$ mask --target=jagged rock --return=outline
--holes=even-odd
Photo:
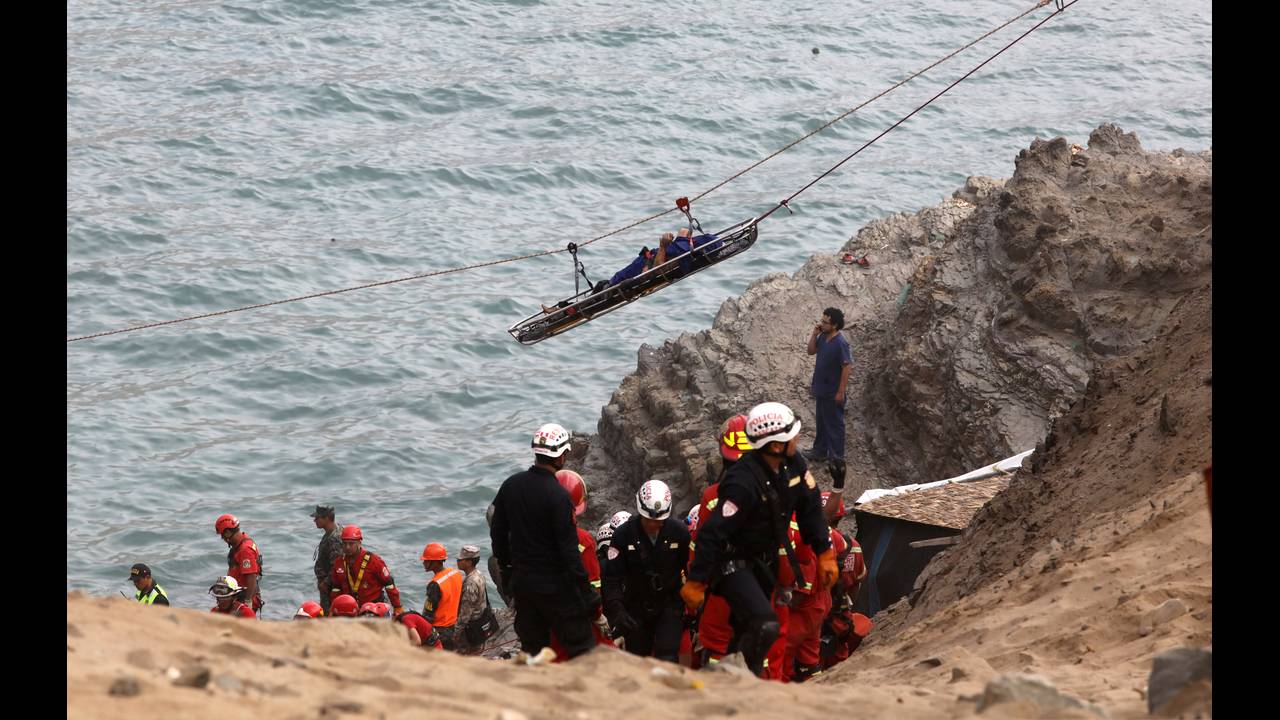
[[[1154,715],[1173,715],[1182,712],[1201,701],[1211,702],[1212,668],[1211,650],[1197,648],[1176,648],[1159,654],[1155,657],[1148,683],[1147,699],[1149,712]]]
[[[985,687],[976,709],[980,713],[994,705],[1010,702],[1030,702],[1047,714],[1060,713],[1065,710],[1083,710],[1103,718],[1109,717],[1105,711],[1098,707],[1062,693],[1047,679],[1038,675],[1016,674],[1006,674],[991,680]]]
[[[642,481],[659,477],[671,484],[677,512],[691,507],[704,483],[720,471],[715,434],[726,417],[769,399],[789,404],[803,422],[802,443],[812,444],[815,411],[808,390],[814,361],[803,352],[811,322],[829,305],[843,309],[854,360],[846,409],[847,492],[947,478],[1039,444],[1055,420],[1087,392],[1092,372],[1108,359],[1131,353],[1152,338],[1179,299],[1211,278],[1212,153],[1148,153],[1133,134],[1105,124],[1091,134],[1087,150],[1059,138],[1035,141],[1016,158],[1014,175],[1006,181],[974,177],[943,202],[914,214],[899,213],[870,222],[836,252],[814,255],[797,272],[768,274],[722,305],[711,328],[639,350],[636,371],[624,379],[603,411],[585,456],[569,460],[591,485],[585,524],[595,524],[631,504],[631,496]],[[837,260],[841,253],[869,254],[870,268],[844,265]]]

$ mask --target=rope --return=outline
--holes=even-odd
[[[896,128],[983,67],[988,63],[1032,33],[1054,17],[1080,0],[1073,0],[1064,3],[1060,0],[1056,0],[1058,9],[1046,17],[949,85],[850,154],[758,218],[757,222],[763,221],[779,209],[787,207],[789,202],[833,172],[845,163]],[[1043,0],[1042,5],[1047,4],[1048,0]]]
[[[68,338],[68,343],[220,316],[302,301],[466,271],[566,252],[567,247],[440,270],[340,289],[320,292],[273,301],[123,328]],[[1037,4],[926,67],[910,75],[873,97],[848,110],[821,126],[693,197],[695,201],[705,197],[879,99],[1025,17],[1035,10],[1048,4],[1049,0],[1041,0]],[[577,244],[584,247],[668,215],[677,209],[672,207]],[[881,137],[889,131],[881,134],[757,220],[762,220]],[[888,129],[893,129],[924,107],[923,105]],[[1066,7],[1062,7],[1035,26],[1034,30]],[[1078,1],[1072,0],[1066,8]]]

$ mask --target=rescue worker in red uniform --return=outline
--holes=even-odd
[[[833,545],[836,549],[841,571],[837,584],[832,589],[832,608],[823,625],[820,654],[823,667],[828,668],[846,659],[870,633],[872,626],[871,620],[863,614],[853,612],[852,607],[861,585],[868,573],[861,548],[852,535],[838,531],[838,523],[846,515],[842,497],[824,493],[825,508],[833,530]]]
[[[208,592],[217,600],[217,605],[211,609],[211,613],[226,614],[247,618],[255,618],[256,616],[252,609],[241,600],[244,590],[232,576],[224,576],[212,585]]]
[[[323,609],[319,603],[312,601],[304,601],[294,616],[293,620],[317,619],[325,616]]]
[[[747,416],[742,413],[729,418],[722,427],[719,448],[722,461],[721,469],[715,481],[704,490],[690,526],[690,563],[692,563],[696,550],[696,539],[699,522],[707,517],[718,503],[719,482],[744,453],[753,449],[745,432]],[[701,651],[695,663],[701,667],[719,662],[722,657],[728,654],[733,637],[728,602],[721,596],[713,594],[707,596],[697,623],[698,641]]]
[[[463,573],[456,568],[446,568],[444,564],[448,557],[446,548],[442,544],[432,542],[425,547],[421,557],[425,571],[432,576],[427,586],[422,616],[431,623],[439,636],[445,649],[455,650],[455,629],[464,578]]]
[[[359,606],[355,597],[349,594],[343,593],[332,598],[330,615],[334,617],[356,617],[357,615]]]
[[[832,604],[830,591],[816,585],[817,560],[812,548],[799,537],[799,526],[793,519],[790,525],[791,538],[795,548],[795,554],[803,576],[798,580],[789,610],[788,627],[786,631],[786,651],[782,661],[782,676],[784,681],[802,682],[822,671],[819,652],[822,626]],[[832,529],[829,534],[834,546],[834,537],[838,537],[838,533]]]
[[[444,649],[442,642],[431,623],[420,614],[414,611],[406,611],[395,619],[406,627],[407,633],[411,644],[428,649]]]
[[[581,476],[573,470],[561,469],[555,475],[557,481],[569,494],[573,509],[573,513],[578,542],[577,547],[589,579],[589,583],[597,592],[601,592],[601,568],[595,540],[589,532],[576,525],[577,519],[586,509],[585,501],[586,489],[585,482]],[[615,646],[609,637],[607,624],[603,619],[602,609],[597,607],[592,618],[592,629],[597,645]],[[562,662],[568,659],[568,653],[552,631],[550,647],[556,652],[555,662]],[[608,532],[611,538],[613,528]]]
[[[239,586],[244,589],[246,598],[251,598],[250,604],[255,614],[260,611],[263,605],[260,589],[260,578],[262,574],[262,557],[254,541],[240,529],[238,519],[230,514],[224,514],[215,521],[215,528],[217,533],[229,547],[228,558],[228,575],[235,578]]]
[[[380,557],[363,549],[361,529],[355,525],[346,525],[342,532],[343,554],[335,562],[330,579],[331,591],[334,597],[344,594],[351,595],[356,601],[357,608],[367,602],[379,602],[388,597],[397,617],[404,612],[398,590],[395,586],[390,570]]]
[[[800,425],[792,410],[779,402],[759,404],[748,413],[746,433],[753,447],[725,475],[719,486],[717,507],[706,517],[701,517],[696,551],[687,580],[680,593],[687,606],[695,610],[703,604],[708,588],[728,601],[735,633],[749,670],[761,676],[766,656],[780,633],[779,617],[769,599],[787,600],[784,587],[774,596],[780,561],[794,563],[788,537],[788,521],[794,511],[802,538],[817,553],[819,586],[827,590],[835,583],[838,572],[815,480],[796,449]]]

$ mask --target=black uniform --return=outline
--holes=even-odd
[[[529,470],[510,476],[500,488],[494,500],[495,507],[490,530],[493,554],[497,560],[504,583],[515,604],[515,630],[524,650],[532,654],[549,645],[552,629],[570,657],[583,653],[594,645],[590,619],[600,602],[598,592],[591,586],[578,549],[578,539],[571,499],[550,470],[534,465]]]
[[[683,623],[683,604],[678,592],[684,581],[684,570],[688,562],[690,534],[683,522],[669,517],[663,521],[655,540],[651,540],[642,527],[640,515],[634,515],[613,534],[602,576],[605,610],[612,627],[623,631],[627,651],[642,656],[653,655],[660,659],[677,662]]]
[[[801,454],[788,458],[777,474],[770,470],[757,449],[746,453],[725,475],[719,486],[717,504],[708,517],[699,519],[697,550],[689,572],[690,579],[708,584],[708,590],[726,598],[732,610],[731,621],[750,669],[759,675],[767,650],[779,634],[779,624],[769,599],[777,574],[777,562],[789,560],[778,552],[788,542],[786,536],[791,514],[795,513],[802,539],[819,555],[830,547],[828,526],[822,513],[820,492]]]

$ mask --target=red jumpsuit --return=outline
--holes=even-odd
[[[358,607],[367,602],[379,602],[384,590],[394,607],[402,607],[399,591],[395,586],[389,569],[380,557],[362,548],[351,563],[345,555],[340,555],[336,560],[331,574],[332,598],[342,594],[349,594],[356,598]]]
[[[787,632],[787,649],[783,661],[783,678],[789,681],[794,677],[796,663],[812,669],[820,667],[820,648],[822,625],[832,606],[832,597],[830,592],[819,586],[816,555],[811,548],[800,539],[798,525],[793,520],[790,530],[793,543],[796,547],[795,553],[804,577],[797,585],[790,613],[790,621]],[[838,533],[832,530],[833,542]]]
[[[864,615],[853,612],[847,601],[837,603],[827,620],[828,630],[834,636],[833,653],[823,659],[824,669],[847,659],[869,633],[872,627],[872,621]],[[861,583],[866,578],[868,573],[860,545],[851,538],[847,538],[847,552],[841,560],[841,574],[834,589],[835,597],[840,599],[856,597]],[[835,534],[832,541],[839,535]]]
[[[256,617],[255,613],[249,606],[236,599],[228,610],[224,611],[217,606],[211,608],[211,613],[224,614],[247,618],[252,618]]]
[[[707,593],[698,627],[699,644],[710,651],[710,657],[717,660],[726,654],[734,633],[730,624],[730,606],[723,596]],[[707,518],[718,503],[718,482],[708,486],[702,493],[698,518]],[[692,564],[696,546],[697,527],[693,525],[690,529],[691,536],[690,547],[690,565]]]
[[[261,610],[263,603],[260,592],[261,578],[261,555],[255,543],[248,535],[244,533],[242,540],[235,548],[231,549],[228,558],[228,575],[234,578],[241,587],[246,587],[245,577],[249,575],[258,575],[259,590],[252,599],[252,608],[255,612]]]
[[[584,567],[591,585],[599,592],[601,588],[601,570],[596,550],[596,543],[591,534],[581,528],[576,528],[578,537],[578,547]],[[568,659],[567,652],[552,631],[550,645],[556,653],[555,662],[562,662]],[[592,629],[598,645],[615,646],[611,639],[593,622]],[[593,621],[599,618],[602,613],[602,609],[598,608],[592,619]]]

